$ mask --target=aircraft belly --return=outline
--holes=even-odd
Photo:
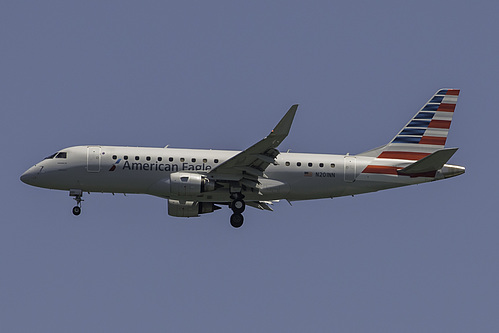
[[[84,173],[78,180],[79,186],[82,190],[92,192],[121,193],[147,193],[147,189],[151,186],[149,185],[157,180],[153,175],[144,175],[140,174],[128,175],[120,173],[102,173]]]
[[[310,176],[308,175],[304,176],[302,172],[300,175],[293,177],[294,181],[290,181],[290,190],[286,198],[290,200],[300,200],[324,198],[329,198],[334,196],[335,192],[339,187],[340,181],[334,177],[314,174]]]

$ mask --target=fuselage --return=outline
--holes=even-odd
[[[181,197],[170,192],[169,178],[172,173],[182,172],[209,175],[209,171],[239,153],[239,151],[163,148],[107,146],[77,146],[64,149],[34,165],[20,177],[23,182],[40,187],[61,190],[79,189],[84,192],[129,193],[147,194],[169,199],[192,200],[206,202],[230,202],[230,194],[227,186],[193,196]],[[263,201],[284,199],[291,200],[301,200],[338,197],[376,191],[389,188],[426,182],[444,178],[459,173],[460,168],[446,165],[447,175],[441,172],[432,177],[417,177],[371,174],[362,172],[372,161],[374,157],[342,155],[295,153],[282,153],[277,156],[275,165],[270,165],[260,179],[260,191],[244,191],[245,199]],[[401,167],[406,165],[398,163]]]

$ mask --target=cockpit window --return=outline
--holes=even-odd
[[[45,159],[52,159],[58,154],[56,153],[55,153],[51,155],[46,157]]]
[[[63,158],[63,159],[67,158],[67,152],[59,152],[56,156],[56,158]]]

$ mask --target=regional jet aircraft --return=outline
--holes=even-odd
[[[147,194],[167,199],[168,215],[179,217],[196,217],[201,214],[210,213],[225,205],[233,211],[230,220],[231,225],[238,229],[243,223],[243,213],[246,206],[272,211],[271,204],[282,199],[289,201],[341,197],[450,178],[465,173],[465,167],[446,164],[458,148],[444,148],[459,94],[458,89],[440,89],[432,97],[398,133],[387,145],[356,155],[307,154],[303,153],[281,153],[277,148],[288,134],[298,106],[293,105],[269,135],[244,151],[237,151],[109,146],[79,146],[62,149],[29,168],[21,177],[22,182],[39,187],[67,191],[77,201],[72,213],[79,216],[80,212],[83,192],[129,193]]]

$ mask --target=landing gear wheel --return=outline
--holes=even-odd
[[[75,216],[76,216],[80,215],[81,211],[81,202],[85,200],[82,199],[83,191],[80,189],[71,189],[69,195],[75,198],[72,198],[76,201],[76,205],[75,208],[74,206],[72,211]]]
[[[232,227],[237,228],[241,227],[244,221],[243,215],[234,213],[236,214],[234,214],[231,215],[230,222]]]
[[[77,206],[76,206],[74,207],[73,207],[72,211],[75,216],[76,216],[80,215],[81,211],[81,207]]]
[[[235,214],[240,214],[244,212],[245,208],[245,204],[244,200],[238,199],[237,199],[233,201],[231,205],[231,208]]]

